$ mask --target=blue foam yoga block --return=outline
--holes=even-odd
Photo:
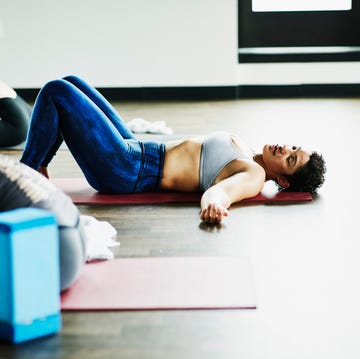
[[[41,209],[31,208],[22,208],[0,213],[0,338],[17,343],[47,335],[57,333],[61,328],[60,297],[59,249],[58,228],[54,216],[49,212]]]

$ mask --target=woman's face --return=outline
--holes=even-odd
[[[308,162],[310,158],[311,153],[305,150],[300,147],[289,145],[274,145],[266,144],[263,148],[263,159],[266,169],[268,176],[275,178],[282,175],[291,175]]]

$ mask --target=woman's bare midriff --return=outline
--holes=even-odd
[[[166,149],[163,170],[163,174],[160,185],[162,190],[174,190],[188,192],[199,191],[199,173],[200,159],[203,137],[200,136],[176,141],[170,141],[166,143]]]

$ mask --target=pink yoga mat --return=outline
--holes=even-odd
[[[244,308],[251,309],[256,308],[254,288],[250,263],[247,257],[230,258],[216,257],[148,257],[146,258],[119,258],[109,261],[86,264],[74,285],[61,295],[61,307],[63,311],[129,310],[205,309],[228,308]]]
[[[51,180],[60,188],[71,197],[74,203],[79,204],[127,204],[139,204],[177,203],[175,202],[190,203],[199,202],[202,193],[163,192],[149,192],[129,194],[102,194],[94,190],[87,182],[84,178],[55,178]],[[312,201],[312,196],[307,192],[278,192],[268,195],[261,193],[254,197],[243,200],[242,202],[277,203],[287,203]]]

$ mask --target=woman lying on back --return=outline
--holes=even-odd
[[[248,145],[235,135],[222,132],[163,143],[155,141],[139,141],[126,126],[124,122],[107,100],[94,88],[76,76],[69,76],[62,79],[49,82],[41,89],[35,102],[25,149],[20,161],[49,177],[47,167],[64,139],[90,185],[96,190],[106,193],[128,193],[150,191],[178,191],[189,192],[202,191],[200,218],[205,222],[218,223],[228,214],[228,209],[231,204],[256,195],[262,190],[265,181],[274,180],[282,188],[294,191],[308,191],[314,194],[324,181],[325,163],[321,155],[295,146],[265,144],[261,153],[254,154]]]

